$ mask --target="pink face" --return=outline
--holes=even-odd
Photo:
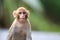
[[[19,12],[19,18],[21,19],[25,19],[26,13],[27,12]]]
[[[26,19],[27,15],[27,12],[23,10],[21,10],[18,12],[19,18],[20,19]]]

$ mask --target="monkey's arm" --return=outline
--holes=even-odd
[[[12,37],[14,32],[14,28],[11,26],[8,32],[7,39],[8,40],[12,40]]]
[[[27,31],[28,31],[27,36],[27,40],[32,40],[31,31],[31,25],[29,24]]]
[[[31,26],[30,29],[29,34],[30,40],[32,40],[31,31]]]

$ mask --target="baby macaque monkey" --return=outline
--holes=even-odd
[[[13,15],[15,19],[9,30],[7,37],[7,40],[32,40],[31,33],[31,26],[28,19],[29,15],[29,11],[25,8],[23,7],[19,7],[18,9],[13,11]]]

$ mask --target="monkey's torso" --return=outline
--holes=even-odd
[[[13,23],[14,25],[12,25],[9,31],[7,40],[30,40],[31,35],[30,35],[30,29],[29,28],[28,25],[22,25],[21,24],[19,25],[19,23],[16,24]],[[18,24],[18,25],[17,25]]]
[[[16,30],[12,37],[12,40],[26,40],[26,38],[27,32],[25,28],[16,28]],[[17,31],[18,30],[20,31]]]

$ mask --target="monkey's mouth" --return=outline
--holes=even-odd
[[[24,18],[19,18],[22,19],[26,19]]]
[[[20,20],[25,20],[25,18],[20,18]]]

